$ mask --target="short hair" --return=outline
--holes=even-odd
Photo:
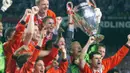
[[[75,42],[71,42],[70,52],[68,53],[73,54],[73,48],[74,50],[73,45],[78,45],[79,47],[78,46],[80,52],[82,49],[81,44],[77,41],[73,41]]]
[[[44,23],[49,19],[54,19],[50,16],[45,17],[42,21]]]
[[[39,4],[41,0],[35,0],[35,5],[38,5]],[[43,0],[43,1],[44,1],[45,0]]]
[[[23,64],[27,62],[27,61],[30,56],[29,54],[22,54],[22,55],[15,57],[16,62],[19,68],[22,68]]]
[[[39,60],[43,60],[43,57],[38,57],[36,61],[36,64]]]
[[[93,58],[95,54],[100,55],[102,55],[98,52],[92,52],[89,54],[89,58],[92,59]]]
[[[48,50],[50,50],[52,48],[53,44],[53,40],[48,40],[45,45],[45,49]]]
[[[106,50],[106,46],[102,43],[99,43],[98,46],[98,50],[99,48],[100,47],[104,47]]]
[[[8,27],[5,31],[4,36],[6,40],[11,37],[12,33],[16,30],[15,29],[14,27]]]
[[[75,41],[71,43],[71,49],[74,47],[72,46],[76,44],[77,45],[79,45],[80,49],[82,49],[81,44],[77,41]]]

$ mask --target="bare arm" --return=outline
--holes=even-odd
[[[24,39],[24,43],[25,45],[29,44],[32,39],[33,34],[34,30],[34,15],[38,13],[39,10],[37,6],[33,6],[35,7],[32,7],[32,12],[31,12],[29,21],[27,27]]]
[[[22,21],[26,22],[27,18],[31,13],[32,12],[31,9],[26,9],[24,14],[20,21]]]
[[[62,73],[66,73],[68,68],[68,66],[67,55],[65,45],[61,45],[60,47],[62,54],[62,61],[59,66],[59,71]]]
[[[68,19],[69,19],[68,23],[68,27],[66,33],[65,40],[67,52],[68,55],[70,52],[71,43],[74,36],[74,27],[72,15],[71,13],[69,16],[68,14]]]
[[[14,56],[16,56],[20,55],[19,52],[23,50],[27,50],[28,48],[28,46],[24,45],[19,48],[14,52]]]
[[[39,57],[43,57],[49,55],[50,51],[46,50],[41,50],[39,54]],[[46,35],[46,27],[43,27],[41,33],[41,39],[38,40],[42,40],[42,43]],[[42,44],[43,43],[39,44],[42,45]],[[39,41],[39,43],[40,43],[40,42]]]
[[[128,40],[126,44],[129,46],[130,46],[130,33],[127,38],[128,38]]]
[[[23,41],[25,45],[28,45],[30,42],[32,38],[34,30],[34,14],[30,14],[30,18],[26,29],[25,32],[24,41]]]
[[[50,51],[45,50],[41,50],[39,54],[39,57],[44,57],[48,55],[49,55]]]
[[[65,59],[63,60],[67,59],[67,55],[65,45],[64,45],[60,46],[60,47],[62,54],[62,59]]]
[[[92,36],[91,36],[88,41],[84,48],[82,49],[80,57],[80,65],[81,69],[83,69],[85,65],[86,61],[84,59],[85,55],[87,52],[90,45],[94,42],[95,38]]]

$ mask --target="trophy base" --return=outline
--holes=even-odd
[[[100,42],[104,39],[104,35],[100,34],[96,34],[94,35],[95,39],[95,43],[99,43]]]

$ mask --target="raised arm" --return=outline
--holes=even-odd
[[[66,73],[68,68],[68,65],[67,54],[65,46],[65,44],[63,44],[59,46],[60,49],[62,53],[62,60],[60,64],[59,69],[60,73]]]
[[[26,45],[29,44],[32,39],[33,34],[34,30],[34,24],[35,26],[34,21],[34,15],[38,13],[39,12],[39,8],[37,6],[33,6],[35,7],[32,7],[32,11],[30,10],[27,11],[30,12],[31,12],[29,21],[27,27],[25,34],[24,41],[25,46]]]
[[[71,43],[74,36],[74,26],[72,16],[72,15],[71,13],[68,17],[69,21],[68,22],[68,27],[66,33],[65,40],[67,52],[68,55],[70,52]]]
[[[36,49],[34,51],[32,55],[29,59],[23,66],[21,71],[23,71],[20,73],[28,73],[26,72],[32,73],[33,71],[32,70],[34,67],[35,62],[37,58],[39,55],[42,45],[44,37],[46,37],[43,35],[45,34],[41,35],[38,41],[37,46],[35,46]]]
[[[128,38],[128,40],[126,44],[130,49],[130,33],[127,38]]]
[[[62,20],[62,17],[56,17],[56,25],[54,26],[52,39],[54,42],[56,41],[59,34],[58,33]]]
[[[50,51],[42,49],[39,54],[39,57],[44,57],[48,55],[49,55]],[[41,31],[41,34],[44,39],[45,37],[47,34],[46,35],[47,29],[46,31],[46,26],[44,26]],[[43,42],[44,42],[44,41],[43,40]]]
[[[82,49],[80,57],[80,65],[81,69],[83,69],[85,65],[86,61],[85,62],[84,58],[87,52],[89,47],[95,40],[94,36],[90,36],[92,37],[89,37],[89,39],[87,43],[83,49]]]
[[[130,48],[130,35],[128,35],[128,39],[127,43],[120,48],[115,55],[112,56],[108,58],[102,60],[104,61],[102,63],[108,67],[105,67],[109,70],[113,68],[119,64],[128,53]]]
[[[5,51],[11,53],[12,54],[20,47],[18,46],[21,42],[22,38],[26,25],[25,21],[26,17],[25,15],[29,14],[28,13],[28,12],[26,9],[24,16],[23,14],[23,18],[19,21],[21,22],[18,22],[17,26],[16,24],[15,32],[12,37],[13,38],[11,38],[7,41],[8,42],[4,44]],[[12,48],[7,48],[10,47]]]

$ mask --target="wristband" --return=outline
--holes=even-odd
[[[126,47],[130,49],[130,46],[127,44],[125,44]]]
[[[35,46],[36,49],[40,50],[42,48],[39,46]]]
[[[26,23],[26,22],[22,20],[20,23],[23,25],[27,24]]]
[[[66,62],[68,60],[66,59],[62,59],[62,62]]]

